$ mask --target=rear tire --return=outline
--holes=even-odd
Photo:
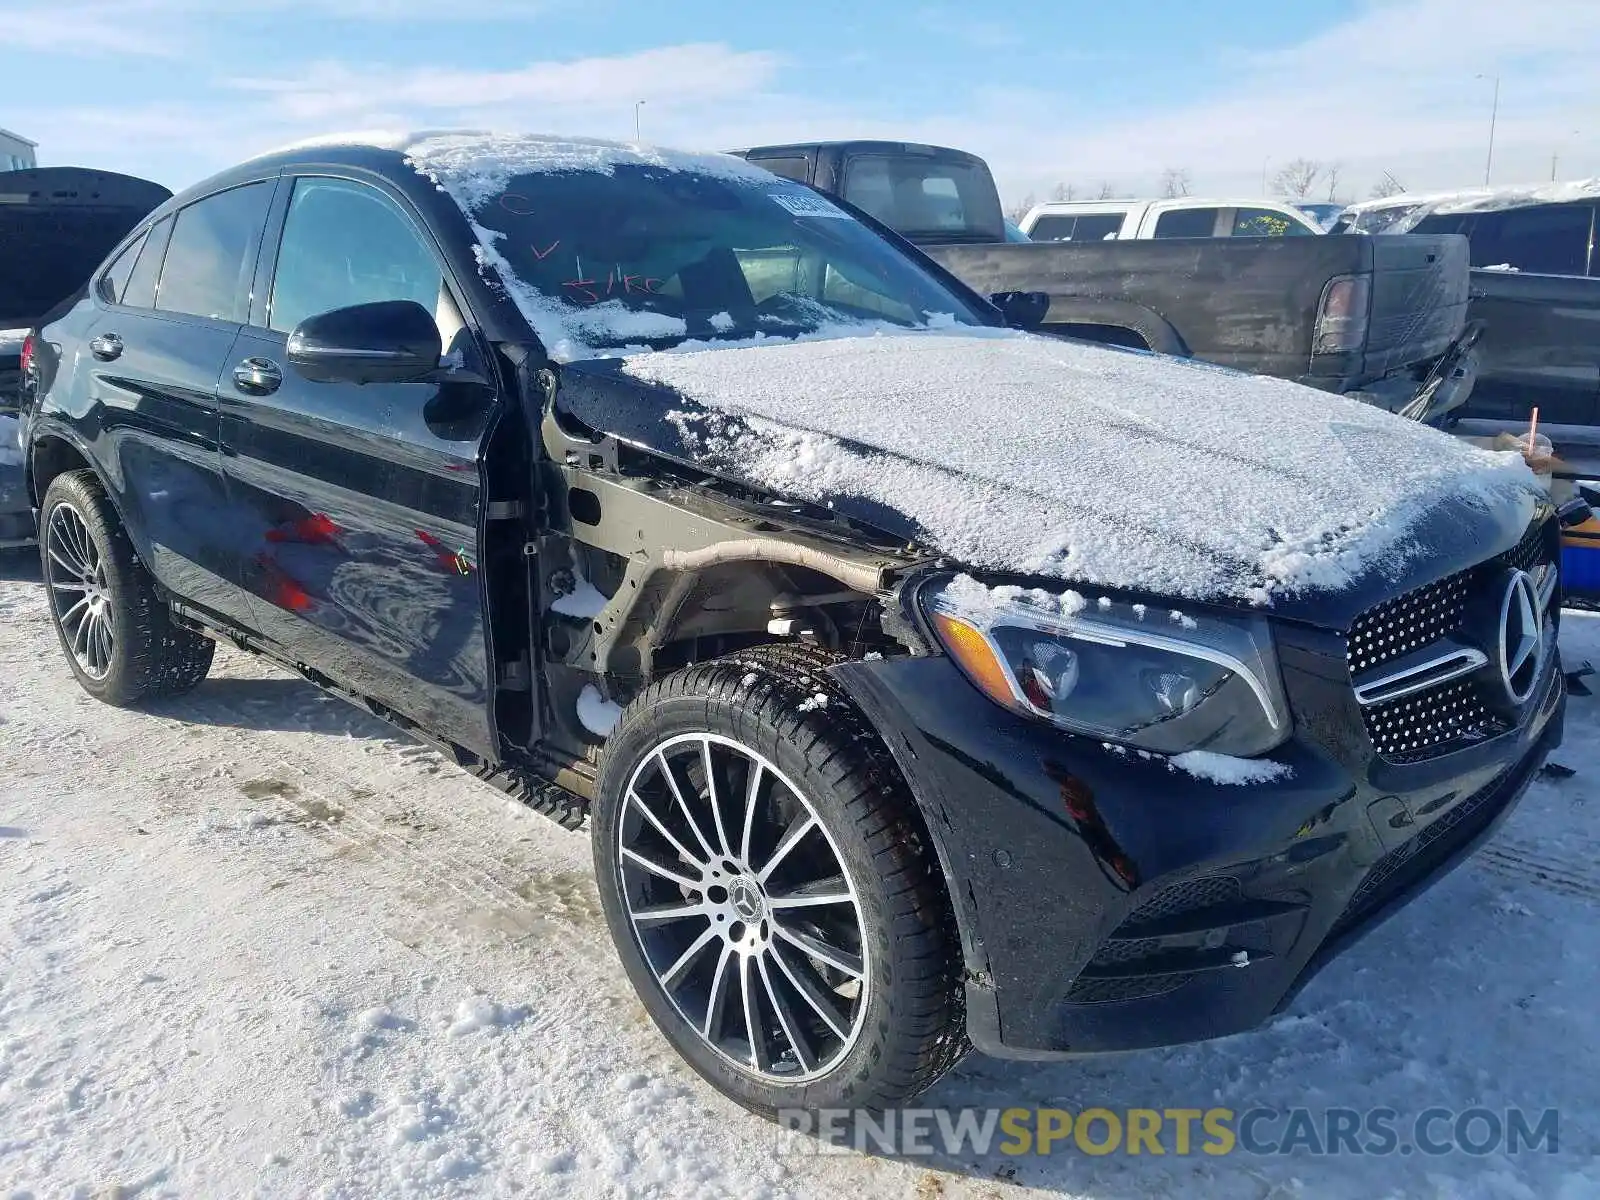
[[[732,1100],[771,1119],[779,1109],[886,1108],[907,1102],[960,1060],[967,1050],[961,958],[950,903],[915,802],[881,739],[822,668],[836,658],[808,647],[773,645],[690,667],[652,684],[628,707],[607,742],[590,823],[600,895],[622,963],[652,1019],[689,1065]],[[708,798],[707,777],[717,781],[715,804]]]
[[[177,695],[192,689],[209,673],[216,645],[208,638],[177,626],[147,570],[140,564],[129,539],[93,470],[78,470],[60,474],[49,485],[41,506],[39,542],[42,571],[52,620],[71,669],[84,691],[109,704],[126,707],[154,698]]]

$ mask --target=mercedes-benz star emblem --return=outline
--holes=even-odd
[[[732,904],[737,914],[745,920],[752,921],[761,917],[764,906],[760,894],[756,887],[746,880],[738,878],[730,888]]]
[[[1544,614],[1540,611],[1537,589],[1532,579],[1525,571],[1509,571],[1500,605],[1498,645],[1498,664],[1501,680],[1509,700],[1519,707],[1529,700],[1540,677],[1545,651],[1543,632]]]

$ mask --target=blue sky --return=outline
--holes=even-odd
[[[0,124],[40,141],[42,162],[104,166],[182,186],[252,153],[308,135],[342,129],[489,126],[631,138],[638,99],[645,139],[703,149],[803,137],[885,136],[957,145],[988,157],[1009,200],[1064,182],[1148,194],[1165,167],[1187,169],[1197,192],[1254,194],[1283,161],[1299,156],[1339,164],[1339,196],[1358,198],[1387,170],[1415,189],[1482,182],[1493,82],[1501,76],[1495,181],[1546,179],[1555,153],[1563,176],[1600,173],[1600,0],[1353,0],[1240,4],[1238,0],[1064,0],[1038,5],[823,0],[732,4],[708,0],[489,0],[452,5],[436,0],[0,0],[7,69],[0,91]]]

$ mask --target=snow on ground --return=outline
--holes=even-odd
[[[563,832],[342,704],[236,653],[221,654],[211,681],[152,713],[119,712],[90,701],[72,682],[47,626],[34,567],[0,558],[0,1196],[398,1196],[1093,1197],[1586,1197],[1600,1193],[1600,1014],[1600,698],[1575,701],[1562,760],[1577,776],[1539,784],[1490,850],[1330,967],[1267,1029],[1212,1044],[1074,1063],[1020,1064],[972,1058],[927,1096],[928,1105],[1191,1106],[1385,1105],[1413,1114],[1430,1105],[1561,1108],[1561,1152],[1505,1158],[1085,1157],[900,1160],[782,1155],[772,1127],[723,1101],[676,1060],[630,993],[604,931],[584,836]],[[1573,616],[1563,637],[1569,656],[1600,661],[1600,617]]]

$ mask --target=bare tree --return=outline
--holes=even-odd
[[[1380,179],[1371,190],[1371,197],[1375,199],[1382,199],[1402,194],[1407,190],[1404,184],[1391,172],[1386,171]]]
[[[1190,195],[1192,188],[1192,175],[1187,167],[1170,167],[1163,170],[1160,185],[1162,198],[1172,199]]]
[[[1077,199],[1077,187],[1075,183],[1064,181],[1056,184],[1051,193],[1051,200],[1058,202],[1070,202]]]
[[[1023,218],[1036,204],[1035,194],[1030,192],[1023,197],[1021,201],[1007,209],[1005,213],[1006,217],[1014,222],[1020,222]]]
[[[1327,185],[1327,201],[1331,203],[1337,200],[1336,194],[1341,178],[1341,164],[1335,162],[1328,165],[1325,169],[1324,177]]]
[[[1303,158],[1296,158],[1286,163],[1273,177],[1273,185],[1282,195],[1294,199],[1306,199],[1323,173],[1325,167],[1320,162]]]
[[[1096,200],[1108,200],[1120,198],[1119,196],[1116,185],[1109,181],[1103,181],[1098,186],[1097,193],[1095,197]]]

